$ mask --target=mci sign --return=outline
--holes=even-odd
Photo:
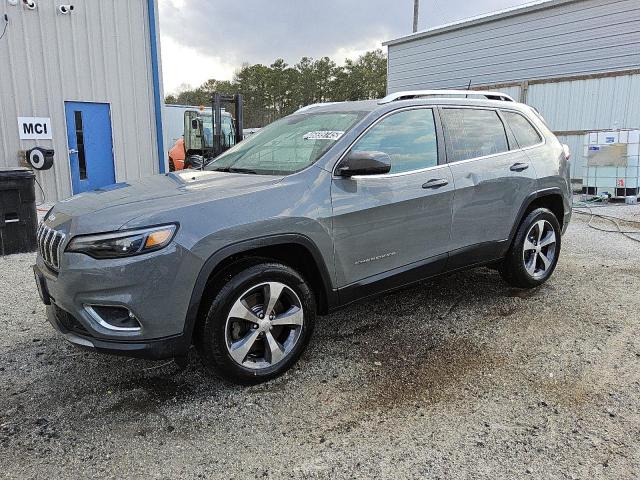
[[[50,118],[40,117],[18,117],[19,139],[25,140],[52,139],[52,135],[51,122]]]

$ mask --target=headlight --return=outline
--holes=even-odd
[[[176,224],[167,225],[142,229],[93,235],[84,235],[73,238],[65,250],[71,252],[83,253],[97,259],[117,258],[137,255],[162,249],[170,243],[174,236],[177,229]]]

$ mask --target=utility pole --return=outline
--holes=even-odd
[[[420,0],[414,0],[414,4],[413,23],[413,33],[416,33],[418,29],[419,6],[419,4]]]

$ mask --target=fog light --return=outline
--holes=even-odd
[[[91,305],[85,305],[85,309],[94,320],[103,327],[115,331],[137,331],[141,330],[141,324],[132,312],[125,307],[117,306]]]

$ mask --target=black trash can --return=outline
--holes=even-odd
[[[31,252],[37,249],[36,233],[38,221],[35,200],[35,174],[27,168],[11,168],[9,169],[0,169],[0,255],[6,255],[23,252]]]

